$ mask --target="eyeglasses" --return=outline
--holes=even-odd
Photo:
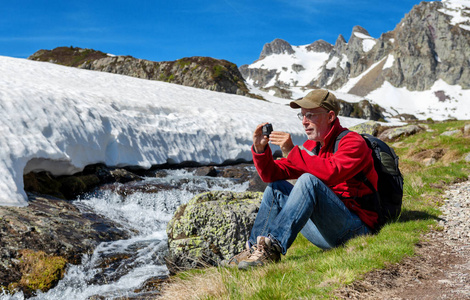
[[[329,113],[324,111],[322,112],[318,112],[312,113],[314,112],[307,112],[304,116],[302,113],[298,113],[297,115],[300,120],[303,121],[303,118],[306,117],[308,121],[313,121],[314,116],[317,115],[323,114],[325,113]]]

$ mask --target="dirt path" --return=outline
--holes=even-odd
[[[440,299],[470,299],[470,245],[459,242],[450,243],[440,232],[433,232],[425,237],[425,241],[417,245],[417,255],[406,259],[401,263],[392,265],[383,270],[377,270],[367,274],[363,280],[354,283],[338,291],[336,295],[342,299]]]
[[[443,231],[433,231],[424,236],[421,243],[417,245],[416,256],[406,259],[400,263],[389,266],[387,269],[374,271],[365,275],[364,279],[337,291],[336,296],[341,299],[434,299],[470,299],[470,233],[469,229],[470,223],[470,183],[469,181],[452,186],[446,193],[446,203],[443,207],[443,219],[439,224],[443,227]]]

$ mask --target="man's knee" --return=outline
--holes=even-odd
[[[263,201],[267,201],[271,202],[274,198],[275,200],[273,201],[278,201],[282,203],[286,200],[292,190],[293,186],[293,185],[288,182],[284,180],[280,180],[270,183],[269,183],[264,192],[263,199]]]
[[[317,177],[309,173],[305,173],[299,177],[296,183],[296,185],[303,185],[314,186],[321,182]]]
[[[293,185],[288,182],[285,180],[280,180],[273,182],[269,183],[265,190],[265,194],[267,192],[280,192],[284,194],[289,194],[293,186]]]
[[[279,189],[279,187],[286,181],[282,180],[277,180],[279,181],[276,181],[268,183],[268,185],[266,189],[270,188],[273,189]]]

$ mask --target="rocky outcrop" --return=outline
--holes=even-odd
[[[339,115],[347,117],[358,118],[369,120],[379,121],[380,120],[384,120],[385,118],[383,114],[384,110],[380,106],[376,105],[372,105],[368,100],[363,100],[357,103],[350,103],[339,99],[340,108]]]
[[[275,54],[293,54],[295,53],[290,44],[284,40],[280,39],[276,39],[269,43],[268,43],[264,45],[261,53],[259,59],[262,59],[270,55]]]
[[[65,263],[80,264],[83,254],[90,253],[100,242],[128,238],[128,233],[119,229],[117,225],[101,216],[88,212],[80,212],[77,207],[67,201],[48,196],[40,196],[29,194],[29,205],[25,207],[0,207],[0,287],[22,290],[28,295],[39,287],[33,284],[34,280],[31,276],[31,269],[37,267],[33,265],[25,266],[22,262],[32,255],[56,261],[54,271],[58,274],[55,284],[66,267]]]
[[[167,228],[169,250],[167,266],[172,271],[217,264],[224,259],[228,259],[242,251],[251,231],[262,197],[262,193],[256,192],[249,192],[241,193],[216,191],[205,193],[197,196],[184,205],[179,206]]]
[[[242,65],[239,69],[244,78],[248,79],[252,82],[254,86],[259,87],[266,87],[270,81],[277,76],[277,70],[273,69],[267,69],[249,68],[249,65]]]
[[[465,88],[469,88],[470,82],[468,63],[468,58],[470,54],[470,31],[464,29],[456,24],[451,24],[451,17],[443,12],[444,4],[440,2],[423,2],[413,8],[396,27],[393,31],[381,35],[380,39],[374,40],[375,44],[370,50],[365,46],[367,32],[356,26],[346,47],[343,43],[335,46],[331,54],[339,58],[345,55],[350,65],[346,68],[340,68],[341,61],[338,61],[334,74],[323,72],[319,80],[315,82],[317,85],[332,82],[326,85],[319,85],[332,89],[339,88],[351,78],[361,75],[368,69],[368,73],[349,92],[363,96],[380,86],[386,80],[396,87],[405,87],[411,90],[416,90],[420,91],[429,89],[437,79],[441,79],[452,85],[458,84]],[[362,33],[361,37],[357,37],[357,33]]]
[[[27,59],[39,61],[44,61],[85,69],[107,72],[136,77],[144,79],[163,81],[188,86],[226,93],[257,97],[249,93],[242,76],[236,65],[225,60],[220,60],[207,57],[193,57],[183,58],[176,61],[156,62],[140,59],[129,56],[110,56],[102,52],[90,49],[86,49],[70,47],[59,47],[52,50],[39,50]]]
[[[332,51],[333,47],[331,44],[323,40],[319,40],[317,41],[316,41],[306,47],[308,51],[317,52],[326,52],[328,53]]]

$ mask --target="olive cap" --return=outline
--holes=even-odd
[[[319,89],[309,92],[304,98],[294,101],[290,102],[290,108],[300,108],[311,109],[321,107],[326,109],[329,111],[334,111],[336,116],[338,116],[339,110],[339,104],[335,95],[327,90],[323,89]]]

